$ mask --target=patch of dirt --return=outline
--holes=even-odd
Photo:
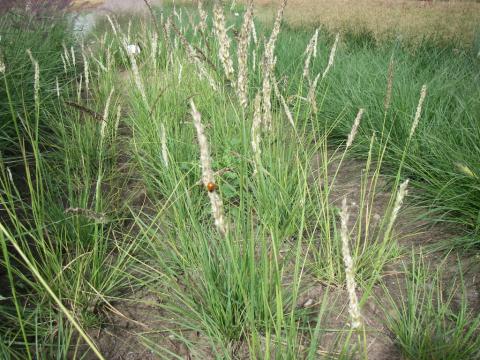
[[[187,329],[181,332],[183,337],[190,343],[196,345],[194,350],[189,349],[184,342],[175,337],[172,332],[178,329],[178,325],[169,320],[160,307],[161,300],[147,291],[141,291],[132,295],[129,299],[125,299],[109,304],[107,311],[107,320],[99,330],[90,331],[90,335],[96,344],[102,355],[109,360],[155,360],[163,358],[174,358],[172,354],[181,359],[215,359],[207,337],[199,333]],[[95,355],[86,349],[87,355],[86,360],[96,360]],[[162,353],[163,357],[157,354]]]

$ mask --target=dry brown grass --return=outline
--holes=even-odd
[[[314,26],[323,25],[332,32],[359,31],[369,31],[378,39],[400,34],[407,39],[417,40],[425,36],[443,40],[453,40],[465,45],[473,44],[475,34],[480,28],[480,3],[465,1],[437,1],[431,2],[406,0],[402,1],[388,0],[289,0],[286,10],[285,17],[290,26]],[[254,0],[257,16],[264,21],[272,21],[274,14],[274,9],[279,6],[282,0]]]

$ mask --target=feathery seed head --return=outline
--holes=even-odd
[[[237,53],[238,61],[238,69],[237,90],[241,105],[246,108],[248,101],[247,91],[248,83],[248,48],[250,37],[251,30],[253,22],[253,2],[251,1],[246,12],[245,12],[243,24],[240,33]]]
[[[424,84],[421,89],[419,101],[417,107],[416,112],[413,123],[412,124],[410,132],[410,138],[412,137],[418,125],[421,115],[421,113],[424,101],[426,96],[427,90],[427,86],[428,85]]]
[[[211,164],[212,162],[209,151],[208,141],[205,134],[203,125],[201,121],[201,115],[197,110],[193,101],[190,99],[191,111],[197,133],[197,138],[200,150],[200,160],[202,171],[202,180],[205,187],[207,187],[211,183],[215,184],[214,175]],[[223,203],[218,191],[209,191],[208,194],[210,200],[214,222],[218,230],[222,235],[226,235],[228,229],[223,209]]]
[[[388,68],[387,79],[387,86],[385,98],[384,103],[384,109],[387,110],[390,108],[392,93],[393,87],[394,67],[394,61],[393,56],[390,60]]]
[[[26,51],[34,67],[34,97],[35,103],[37,107],[37,111],[40,104],[39,105],[40,97],[39,99],[40,82],[40,70],[38,61],[34,58],[32,54],[30,49],[27,49]]]
[[[222,7],[219,2],[215,2],[214,9],[214,27],[217,37],[219,44],[219,57],[223,66],[227,79],[232,80],[234,72],[233,66],[233,62],[230,56],[230,40],[227,34],[227,31],[225,23],[225,18]]]
[[[357,133],[360,122],[364,112],[364,110],[363,108],[359,109],[359,110],[355,119],[349,135],[347,141],[346,145],[346,149],[348,149],[352,144],[354,140]]]
[[[339,34],[337,34],[333,45],[331,49],[327,66],[324,71],[322,75],[322,78],[323,80],[328,73],[330,69],[333,65],[337,48],[339,40]]]
[[[349,312],[351,319],[351,325],[352,329],[358,329],[361,325],[361,315],[358,300],[356,293],[356,286],[353,260],[350,253],[348,224],[349,218],[349,212],[346,198],[344,198],[342,202],[342,209],[340,214],[341,226],[342,254],[344,262],[345,268],[347,290],[349,297]]]
[[[207,29],[207,14],[203,7],[203,3],[202,1],[198,1],[198,10],[200,18],[199,28],[202,33],[205,33]]]

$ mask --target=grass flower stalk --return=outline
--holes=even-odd
[[[230,40],[228,36],[225,22],[225,18],[222,7],[219,2],[215,2],[213,13],[214,15],[214,26],[217,37],[219,44],[219,57],[223,67],[227,79],[231,81],[234,75],[233,62],[230,55]]]
[[[413,135],[418,125],[421,115],[423,104],[426,97],[427,90],[427,86],[428,85],[424,84],[421,89],[419,101],[417,106],[415,115],[414,120],[411,127],[410,132],[409,138],[411,138]]]
[[[252,22],[252,26],[251,31],[252,31],[251,35],[252,35],[253,42],[256,46],[258,43],[258,38],[256,28],[255,22],[253,21]]]
[[[322,75],[322,79],[324,79],[330,70],[333,65],[335,57],[338,44],[339,40],[339,34],[337,34],[335,38],[335,40],[330,52],[329,58],[327,66],[324,71]]]
[[[124,38],[123,44],[126,52],[129,58],[131,64],[133,76],[134,78],[135,84],[137,88],[148,111],[148,112],[152,112],[151,111],[147,98],[143,82],[141,78],[135,56],[132,52],[128,51],[128,42]]]
[[[262,118],[263,125],[267,130],[271,130],[272,122],[272,115],[271,111],[272,107],[271,102],[271,77],[269,72],[265,72],[262,84],[262,95],[263,99],[262,104]]]
[[[26,49],[27,53],[31,61],[34,68],[34,98],[35,104],[37,111],[37,115],[39,110],[40,104],[40,98],[39,94],[40,88],[40,70],[38,61],[34,58],[32,54],[30,49]]]
[[[64,60],[68,64],[69,68],[71,66],[70,59],[69,55],[68,50],[65,43],[63,41],[62,45],[64,53],[63,54],[65,59]]]
[[[392,96],[393,87],[394,69],[394,65],[395,65],[393,57],[390,60],[388,68],[387,77],[387,85],[385,98],[384,103],[384,110],[386,111],[390,108]]]
[[[294,121],[293,116],[284,97],[279,90],[277,82],[275,78],[272,79],[272,80],[275,96],[280,99],[283,108],[289,122],[295,130],[295,125]]]
[[[160,126],[160,133],[162,152],[162,156],[165,167],[169,167],[168,151],[166,134],[166,130],[163,121]]]
[[[202,181],[206,189],[209,184],[215,184],[214,174],[212,168],[212,160],[210,156],[208,142],[201,119],[201,117],[192,99],[190,102],[192,115],[197,133],[197,139],[199,144],[200,154],[200,160],[202,171]],[[220,233],[225,236],[228,230],[223,209],[223,203],[221,197],[215,189],[214,191],[208,191],[208,194],[210,201],[215,225]]]
[[[347,139],[346,148],[347,149],[351,146],[356,136],[360,122],[362,118],[364,111],[364,109],[363,108],[359,109],[359,110],[355,119],[352,127]]]
[[[356,293],[356,286],[353,260],[350,253],[348,227],[349,216],[350,216],[346,198],[344,198],[342,202],[342,209],[340,214],[341,226],[342,254],[345,267],[346,280],[347,290],[349,298],[349,312],[351,319],[351,329],[358,329],[361,325],[361,315],[358,300]]]
[[[115,25],[112,19],[108,14],[106,17],[112,29],[112,31],[116,38],[117,36],[118,38],[118,33]]]
[[[72,46],[70,49],[71,56],[72,60],[72,64],[75,68],[76,64],[76,60],[74,47]]]
[[[62,54],[60,54],[64,70],[64,73],[67,74],[67,66],[64,55]]]
[[[60,98],[60,87],[58,77],[56,77],[55,80],[55,86],[56,90],[57,98]]]
[[[101,130],[100,134],[101,134],[102,141],[105,135],[105,130],[108,124],[109,113],[111,100],[114,92],[114,88],[113,86],[106,101],[102,118],[101,126]]]
[[[198,11],[200,20],[199,23],[199,28],[203,35],[206,31],[208,26],[207,25],[207,18],[208,16],[205,10],[204,11],[203,3],[202,1],[198,1]]]
[[[216,91],[218,91],[218,85],[214,79],[207,70],[203,62],[205,62],[215,69],[214,65],[209,62],[206,57],[201,50],[191,45],[186,38],[182,32],[172,23],[172,27],[180,40],[187,54],[187,58],[192,64],[196,65],[197,70],[200,77],[207,80],[211,87]]]
[[[151,54],[152,62],[155,66],[158,50],[158,36],[157,32],[153,32],[151,38]],[[155,68],[156,70],[156,67]]]
[[[253,22],[253,2],[251,1],[245,13],[244,18],[243,24],[240,32],[238,46],[237,51],[238,65],[238,69],[237,90],[241,106],[244,108],[246,108],[248,104],[247,87],[248,89],[248,46],[249,46],[251,30]]]
[[[389,221],[388,225],[385,232],[385,239],[388,239],[392,231],[395,222],[398,217],[398,215],[403,204],[405,196],[408,194],[407,187],[408,187],[409,179],[406,179],[405,181],[400,184],[399,188],[391,215]]]
[[[272,114],[271,113],[271,78],[274,71],[275,63],[274,50],[275,52],[275,45],[280,31],[280,27],[284,12],[287,0],[284,0],[278,10],[271,34],[269,39],[265,46],[265,50],[263,60],[263,83],[262,87],[263,101],[263,123],[266,129],[271,129]]]
[[[311,84],[307,95],[307,100],[310,104],[313,112],[316,115],[318,111],[316,99],[316,89],[318,85],[318,82],[320,78],[321,74],[319,73]]]
[[[88,98],[90,80],[89,71],[89,65],[85,50],[83,42],[81,46],[83,63],[84,70],[85,88],[87,96]]]
[[[317,46],[319,30],[318,27],[310,40],[304,53],[305,57],[306,56],[304,65],[303,76],[304,78],[308,78],[309,76],[311,60],[312,56],[316,59],[317,51]]]

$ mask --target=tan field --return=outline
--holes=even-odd
[[[462,44],[469,46],[475,39],[475,33],[480,30],[480,3],[464,1],[418,1],[370,0],[289,0],[286,9],[286,19],[293,26],[317,26],[322,25],[333,31],[369,31],[377,38],[399,34],[410,39],[419,39],[425,36],[432,37],[443,40],[457,40]],[[282,0],[253,0],[257,6],[257,15],[266,20],[273,18],[273,10]]]

